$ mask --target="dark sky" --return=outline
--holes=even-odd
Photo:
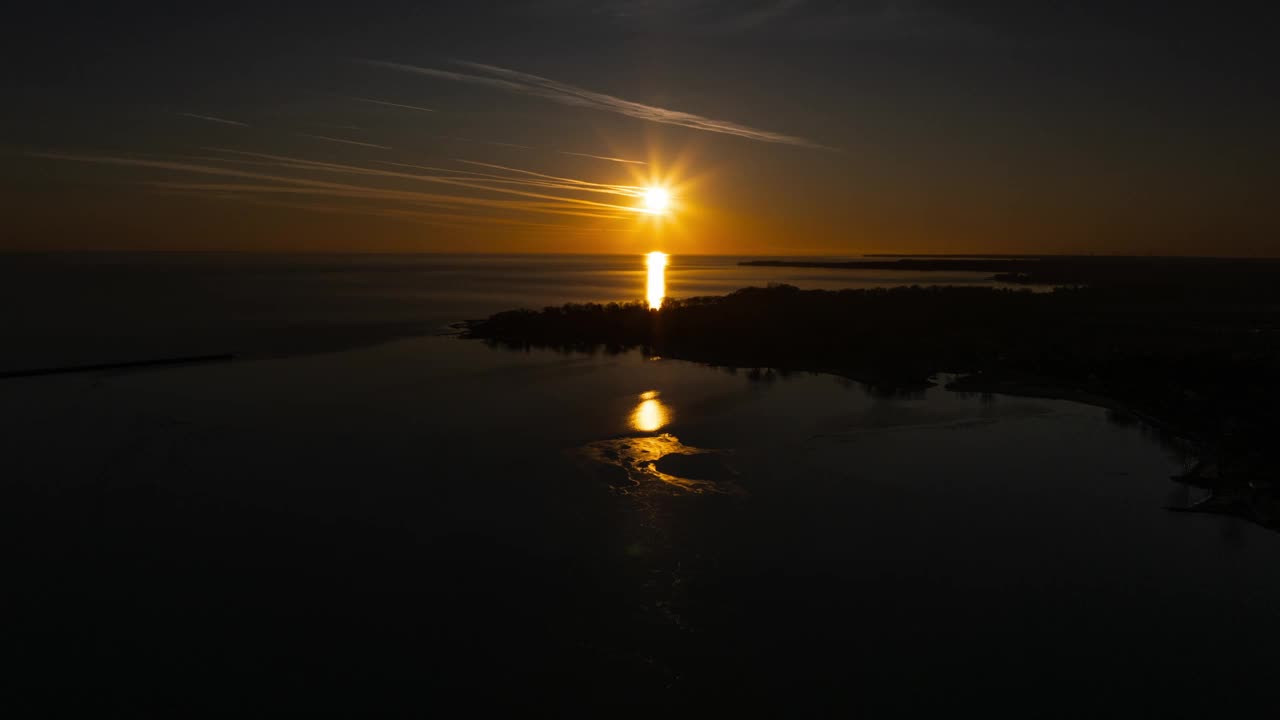
[[[1276,127],[1280,126],[1278,12],[1235,3],[1080,2],[1068,3],[790,0],[544,0],[471,2],[21,3],[8,11],[0,143],[4,199],[0,247],[279,250],[636,252],[655,248],[684,253],[1063,252],[1280,255]],[[672,188],[675,208],[661,217],[633,211],[651,183]]]

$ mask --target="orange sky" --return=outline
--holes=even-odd
[[[177,14],[103,10],[31,20],[13,48],[12,88],[0,114],[7,144],[0,147],[0,249],[312,252],[666,252],[762,255],[994,252],[1243,255],[1280,255],[1280,212],[1269,194],[1278,183],[1277,107],[1264,57],[1275,44],[1241,13],[1130,12],[1107,3],[1076,3],[1070,10],[1009,1],[967,10],[938,2],[768,3],[640,3],[605,0],[587,14],[574,4],[514,3],[503,10],[391,2],[361,9],[318,7],[303,15],[275,8],[195,5]],[[673,188],[677,203],[660,221],[635,209],[646,186],[656,182]]]

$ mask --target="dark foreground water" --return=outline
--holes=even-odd
[[[833,376],[718,369],[644,356],[508,351],[450,337],[412,337],[339,351],[140,372],[0,381],[6,619],[0,701],[31,710],[70,704],[90,709],[240,712],[408,710],[420,715],[509,704],[531,709],[806,716],[862,708],[880,715],[967,708],[1037,715],[1071,713],[1218,714],[1269,696],[1280,623],[1280,537],[1245,522],[1164,510],[1192,500],[1167,479],[1187,462],[1152,432],[1079,404],[945,392],[888,398]],[[465,260],[480,301],[421,301],[402,277],[384,287],[335,261],[380,306],[448,321],[527,293],[509,259]],[[236,309],[250,327],[281,309],[247,303]],[[570,299],[597,299],[606,286],[565,284]],[[136,265],[129,293],[166,279]],[[68,349],[85,339],[63,330]],[[729,265],[705,272],[733,278]],[[424,295],[450,284],[438,277]]]

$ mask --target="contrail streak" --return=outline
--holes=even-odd
[[[298,133],[299,136],[320,140],[331,142],[371,148],[385,150],[391,150],[391,147],[362,142],[305,133]]]
[[[233,126],[244,127],[250,127],[247,123],[211,116],[197,114],[184,112],[175,113],[180,116],[196,119]]]
[[[470,161],[460,160],[458,161],[511,170],[549,179],[545,180],[525,180],[496,174],[384,161],[376,161],[382,164],[436,172],[447,172],[471,178],[481,178],[489,181],[568,190],[578,192],[594,192],[633,197],[643,195],[644,189],[637,186],[629,186],[598,183],[551,176],[500,166],[496,166]]]
[[[298,164],[322,171],[351,173],[417,181],[438,183],[534,198],[553,200],[563,203],[634,212],[636,208],[575,198],[564,197],[504,188],[495,188],[475,183],[477,182],[431,175],[422,175],[365,168],[337,163],[319,162],[273,155],[240,151],[230,151],[243,155]],[[534,175],[538,174],[522,171]]]
[[[612,162],[630,164],[647,165],[648,163],[644,161],[635,160],[613,157],[596,155],[587,153],[572,152],[566,151],[561,151],[561,154],[595,159]]]
[[[438,112],[434,109],[412,105],[396,103],[374,99],[361,97],[348,97],[350,100],[383,106],[419,111],[422,112],[433,113]]]
[[[365,60],[367,64],[449,80],[485,86],[515,93],[529,95],[576,107],[582,107],[619,114],[647,121],[734,136],[761,142],[784,144],[817,149],[830,149],[804,138],[760,129],[738,123],[641,103],[589,90],[551,79],[496,66],[463,61],[454,61],[460,65],[482,74],[464,73],[383,61]]]
[[[404,218],[427,224],[465,228],[469,225],[495,225],[555,230],[559,232],[632,232],[627,228],[605,228],[554,223],[537,223],[497,217],[450,213],[437,213],[389,208],[289,203],[243,196],[246,186],[229,185],[196,185],[177,183],[154,183],[149,185],[159,190],[188,196],[194,192],[213,192],[212,197],[248,202],[259,205],[297,209],[319,212],[356,214]]]
[[[620,185],[609,185],[545,174],[523,169],[483,162],[458,159],[457,162],[507,171],[567,183],[584,186],[590,186],[610,188],[616,190],[621,194],[632,196],[638,196],[644,194],[644,188],[636,186]]]
[[[300,169],[352,171],[357,174],[436,182],[551,201],[538,203],[377,188],[245,171],[213,166],[177,162],[108,156],[78,155],[55,153],[31,153],[32,157],[168,170],[277,183],[284,186],[261,185],[252,187],[254,192],[295,193],[374,198],[418,203],[486,207],[518,211],[615,219],[634,215],[637,208],[552,195],[491,187],[441,178],[375,170],[254,153],[242,154],[292,162]]]

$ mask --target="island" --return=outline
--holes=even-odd
[[[1116,417],[1139,421],[1199,458],[1193,483],[1200,487],[1222,478],[1233,487],[1267,488],[1280,460],[1274,441],[1280,397],[1280,266],[1266,262],[1235,274],[1227,263],[1209,268],[1193,286],[1169,280],[1186,272],[1150,273],[1127,283],[1108,281],[1059,287],[1047,292],[996,287],[926,286],[831,291],[802,289],[789,285],[744,288],[724,296],[669,299],[656,311],[641,303],[578,304],[508,311],[465,324],[462,337],[510,347],[549,347],[568,352],[621,352],[637,348],[650,355],[746,369],[750,377],[765,379],[795,372],[831,372],[862,382],[875,393],[911,392],[943,380],[951,390],[1067,399],[1107,408]]]

